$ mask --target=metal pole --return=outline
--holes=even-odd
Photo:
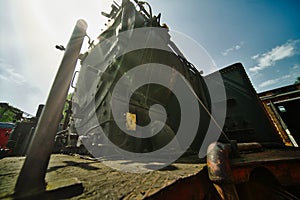
[[[54,141],[58,126],[60,122],[63,109],[72,77],[84,38],[86,34],[87,25],[84,20],[78,20],[72,34],[57,73],[51,89],[45,106],[35,132],[34,137],[22,168],[19,175],[15,188],[15,196],[20,197],[37,194],[44,191],[46,186],[45,177],[51,153],[54,146]]]

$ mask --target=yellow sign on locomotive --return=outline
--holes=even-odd
[[[135,131],[136,129],[136,114],[134,114],[127,112],[126,115],[126,126],[127,130],[131,130]]]

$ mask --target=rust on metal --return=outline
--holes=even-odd
[[[214,186],[223,200],[237,200],[239,199],[238,194],[236,188],[234,184],[234,180],[233,175],[231,169],[229,156],[231,152],[232,149],[231,144],[224,144],[217,142],[216,143],[212,143],[208,148],[207,158],[208,174],[211,181],[213,182]]]

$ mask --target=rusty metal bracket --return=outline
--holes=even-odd
[[[212,143],[208,148],[207,158],[208,172],[210,180],[212,181],[215,187],[222,199],[227,200],[238,200],[239,198],[233,180],[232,172],[230,166],[229,158],[230,154],[232,151],[232,145],[230,144],[225,144],[217,142],[216,143]]]

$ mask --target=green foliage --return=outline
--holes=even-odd
[[[73,95],[73,93],[69,93],[67,96],[67,98],[64,106],[63,113],[62,112],[63,117],[61,123],[63,123],[65,119],[66,115],[66,111],[68,110],[69,103],[68,105],[67,100],[71,100]]]
[[[299,76],[295,82],[295,84],[296,84],[300,83],[300,78]]]
[[[15,115],[12,111],[5,108],[0,107],[0,122],[13,122],[15,119]]]

